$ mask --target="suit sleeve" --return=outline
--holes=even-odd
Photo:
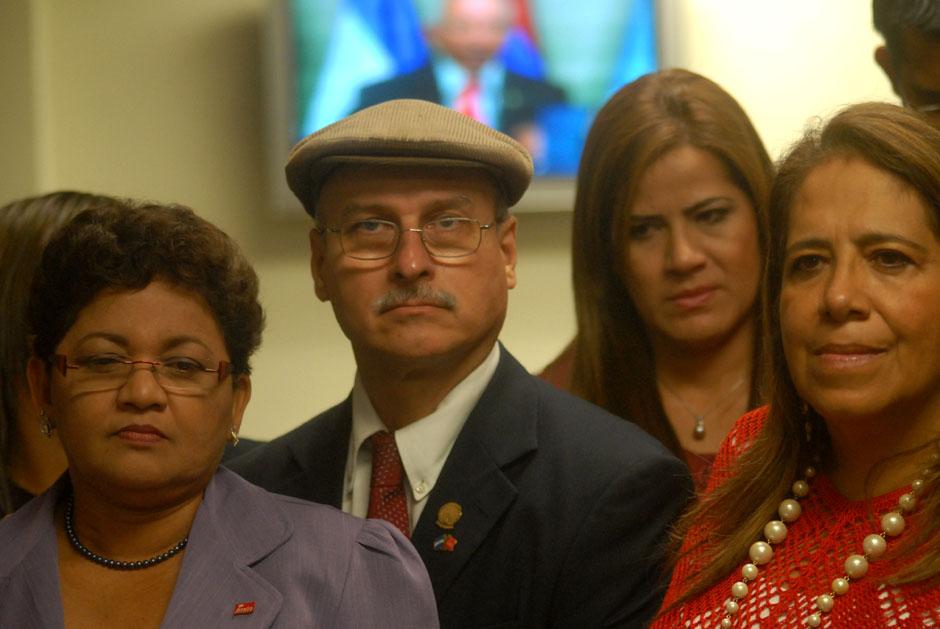
[[[337,620],[333,626],[354,627],[381,627],[385,629],[437,629],[439,624],[435,598],[425,566],[411,543],[391,525],[381,520],[366,520],[358,536],[351,560],[348,581],[345,585]]]
[[[667,540],[670,527],[694,494],[686,467],[675,458],[659,454],[630,467],[610,482],[587,516],[563,564],[553,614],[555,627],[643,627],[650,621],[657,611],[665,591],[669,575],[665,573]]]

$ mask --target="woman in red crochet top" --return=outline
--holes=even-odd
[[[679,534],[686,533],[657,627],[920,627],[940,624],[940,493],[934,489],[940,470],[940,143],[940,133],[910,111],[888,104],[861,104],[844,109],[822,129],[809,131],[782,162],[771,196],[769,257],[764,302],[771,370],[768,388],[770,406],[743,416],[722,446],[706,496],[679,524]]]

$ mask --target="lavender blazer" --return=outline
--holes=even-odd
[[[221,627],[256,628],[349,628],[372,627],[415,629],[439,627],[434,597],[425,567],[410,542],[385,521],[356,519],[333,508],[266,492],[221,467],[207,488],[193,524],[178,580],[161,626],[165,628]],[[57,499],[64,486],[63,480],[0,523],[0,623],[0,627],[35,628],[63,627],[63,617],[57,565],[57,547],[53,516]],[[235,615],[236,605],[254,603],[253,613]]]

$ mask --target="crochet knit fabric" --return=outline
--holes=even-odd
[[[748,584],[749,592],[740,602],[740,610],[733,618],[733,627],[805,627],[807,617],[816,611],[815,600],[821,594],[830,593],[832,580],[845,574],[843,564],[850,554],[862,554],[862,541],[868,534],[881,532],[878,522],[884,513],[897,509],[898,497],[910,490],[906,487],[869,500],[851,501],[843,497],[823,474],[810,481],[811,494],[800,501],[802,513],[798,520],[787,525],[788,532],[784,542],[773,545],[773,560],[759,568],[759,576]],[[888,553],[879,560],[870,561],[868,574],[856,581],[851,581],[848,592],[835,598],[835,605],[831,612],[822,614],[822,627],[940,627],[940,587],[929,588],[916,584],[889,586],[883,582],[899,567],[888,558],[898,542],[888,537]],[[653,627],[719,627],[734,582],[741,580],[740,567],[699,596],[674,609],[669,609],[696,568],[695,545],[704,537],[705,529],[693,527],[683,547],[683,556],[675,570],[663,604],[663,615],[654,620]],[[766,406],[741,417],[719,451],[709,488],[713,489],[730,476],[725,470],[758,434],[767,416]],[[907,528],[898,539],[903,539],[917,524],[916,518],[907,517]],[[741,566],[748,562],[748,548],[741,548]]]

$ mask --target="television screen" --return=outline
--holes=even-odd
[[[657,36],[654,0],[593,0],[584,3],[567,0],[282,0],[277,9],[273,74],[280,78],[272,88],[282,92],[271,113],[278,118],[271,131],[281,134],[277,147],[289,146],[303,137],[363,107],[394,98],[419,98],[450,106],[516,138],[532,152],[536,176],[533,192],[541,188],[571,190],[585,136],[595,112],[618,87],[657,67]],[[280,152],[280,166],[286,153]]]

